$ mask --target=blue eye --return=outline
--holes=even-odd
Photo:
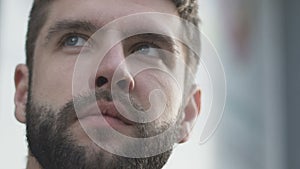
[[[149,45],[143,44],[145,45],[140,45],[140,46],[136,48],[138,49],[135,49],[134,53],[142,54],[146,54],[145,55],[149,53],[151,47]]]
[[[64,43],[64,46],[73,47],[83,47],[85,45],[86,41],[85,39],[78,36],[71,36],[67,38],[66,39]]]
[[[159,56],[159,51],[158,47],[148,44],[141,44],[143,45],[139,45],[136,47],[135,48],[132,52],[133,53],[141,55],[154,56]]]

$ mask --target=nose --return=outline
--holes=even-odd
[[[95,78],[92,78],[91,83],[92,86],[95,86],[95,89],[103,88],[104,89],[109,90],[111,89],[111,85],[115,85],[120,89],[124,91],[132,91],[134,88],[134,79],[130,73],[126,65],[126,63],[124,63],[125,59],[124,51],[123,48],[123,44],[119,43],[109,50],[109,51],[104,57],[100,63],[97,70]],[[118,74],[117,78],[113,78],[114,74],[117,70]],[[114,82],[111,81],[114,79]]]

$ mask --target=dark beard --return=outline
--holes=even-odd
[[[102,151],[88,150],[87,147],[81,146],[76,144],[76,140],[73,140],[72,133],[67,130],[77,119],[73,101],[68,102],[58,113],[49,106],[44,106],[33,103],[29,94],[26,111],[27,127],[26,126],[27,134],[27,138],[30,151],[44,169],[108,169],[106,168],[115,169],[159,169],[163,167],[169,158],[172,151],[171,146],[169,150],[158,155],[144,158],[132,158],[124,157],[112,154],[109,160],[102,157],[110,153],[100,148]],[[141,137],[148,137],[161,132],[166,129],[155,129],[153,125],[143,125],[137,125]],[[101,91],[96,94],[96,99],[104,99],[110,101],[111,97],[107,91]],[[164,140],[159,144],[163,144],[164,141],[168,140],[175,144],[177,139],[175,135],[174,137]],[[84,102],[88,102],[88,97],[80,97],[85,99],[78,99]]]

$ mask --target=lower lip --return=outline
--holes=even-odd
[[[81,119],[79,119],[80,123],[82,126],[83,127],[102,127],[111,127],[115,129],[119,128],[120,127],[129,126],[120,120],[119,119],[108,116],[88,116]]]

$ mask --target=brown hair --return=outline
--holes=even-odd
[[[51,4],[54,0],[34,0],[34,1],[30,14],[29,18],[27,35],[26,44],[26,63],[29,69],[30,78],[29,83],[31,80],[33,65],[33,61],[35,45],[38,36],[41,30],[47,19],[49,9]],[[172,0],[177,8],[179,14],[181,18],[185,19],[191,22],[196,26],[198,27],[199,23],[198,10],[198,5],[197,0]],[[198,63],[198,57],[196,57],[196,66]]]

